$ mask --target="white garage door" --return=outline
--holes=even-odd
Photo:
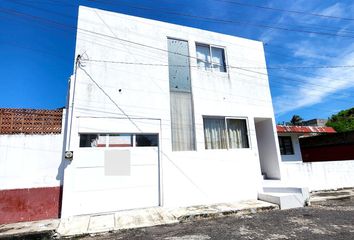
[[[84,133],[80,135],[80,147],[74,153],[74,158],[72,164],[65,171],[63,207],[63,217],[75,215],[98,213],[157,206],[159,205],[159,159],[158,134],[126,134]]]

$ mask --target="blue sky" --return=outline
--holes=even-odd
[[[73,70],[75,39],[78,5],[82,5],[199,28],[262,41],[264,42],[267,64],[275,69],[269,69],[269,77],[277,122],[287,121],[296,113],[305,119],[318,118],[326,118],[334,113],[354,106],[353,94],[354,90],[354,68],[293,68],[293,66],[340,66],[354,65],[354,1],[313,0],[294,0],[290,1],[278,0],[263,1],[259,0],[196,0],[192,1],[178,0],[94,0],[0,0],[0,48],[1,90],[0,107],[29,108],[56,108],[65,106],[67,82]],[[337,17],[331,18],[255,7],[258,6],[304,12]],[[228,21],[216,21],[204,18],[227,20]],[[291,68],[279,68],[279,66],[288,66]],[[247,6],[236,3],[247,3]],[[191,15],[199,17],[186,17]]]

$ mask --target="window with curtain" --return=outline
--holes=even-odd
[[[280,136],[278,137],[280,150],[281,155],[293,155],[294,153],[292,141],[290,136]]]
[[[224,53],[224,49],[215,47],[211,47],[212,62],[212,66],[214,71],[225,72],[226,72],[225,59]]]
[[[204,118],[203,120],[204,126],[205,144],[205,148],[208,149],[227,149],[227,136],[225,123],[225,119],[223,118]]]
[[[231,119],[223,117],[204,117],[203,120],[205,140],[205,149],[222,149],[245,148],[249,148],[248,132],[247,127],[247,123],[245,119]]]
[[[197,55],[197,62],[198,68],[209,71],[211,70],[211,65],[210,48],[208,45],[204,45],[198,44],[196,45]]]
[[[247,131],[247,125],[246,120],[242,119],[227,119],[228,142],[229,149],[230,148],[249,148],[248,136]]]
[[[196,45],[197,61],[198,68],[201,69],[209,71],[222,72],[226,72],[225,55],[225,50],[222,48],[212,46],[204,44],[201,44],[197,43]]]

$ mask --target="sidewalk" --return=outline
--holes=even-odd
[[[105,214],[77,216],[62,220],[57,231],[62,236],[69,236],[90,234],[114,231],[125,229],[137,228],[161,225],[170,224],[203,218],[210,218],[233,214],[241,215],[246,214],[269,210],[278,209],[278,206],[273,204],[256,200],[248,201],[233,203],[229,203],[210,205],[204,205],[172,209],[168,209],[160,207],[117,212]]]
[[[213,218],[228,215],[241,215],[277,209],[280,209],[277,205],[257,200],[252,200],[233,203],[227,203],[208,205],[203,205],[171,209],[159,207],[150,208],[125,211],[114,212],[103,214],[75,216],[65,219],[56,219],[33,222],[28,222],[0,225],[0,239],[11,239],[17,237],[20,239],[50,239],[55,236],[66,237],[70,237],[80,235],[95,234],[120,230],[170,224],[206,218]]]

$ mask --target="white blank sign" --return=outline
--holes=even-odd
[[[130,151],[128,150],[107,150],[106,152],[105,150],[104,163],[104,170],[105,176],[130,176],[131,172],[131,168]]]

